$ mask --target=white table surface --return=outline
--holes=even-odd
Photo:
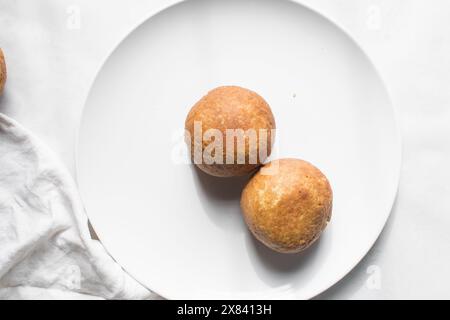
[[[319,297],[329,299],[363,299],[450,298],[450,203],[447,199],[450,191],[450,75],[450,2],[443,0],[303,0],[304,3],[322,13],[349,32],[368,53],[385,81],[397,110],[403,139],[403,164],[398,196],[390,219],[378,241],[367,256],[348,276]],[[86,0],[1,0],[0,5],[0,45],[5,51],[8,67],[8,86],[4,96],[0,99],[0,111],[14,118],[34,132],[59,154],[73,174],[76,130],[88,89],[100,64],[115,44],[139,22],[158,8],[163,7],[169,0],[90,1]]]

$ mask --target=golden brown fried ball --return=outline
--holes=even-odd
[[[0,95],[3,91],[6,80],[7,76],[7,74],[5,60],[2,49],[0,47]]]
[[[263,98],[256,93],[247,89],[236,86],[224,86],[212,90],[192,107],[185,122],[185,127],[190,139],[186,142],[190,145],[192,159],[194,160],[194,153],[200,149],[202,154],[216,138],[204,138],[203,134],[210,129],[218,129],[222,134],[222,148],[217,153],[214,151],[210,153],[214,158],[214,162],[206,163],[200,154],[201,161],[194,161],[201,170],[213,176],[224,177],[240,176],[248,174],[260,166],[270,154],[273,140],[273,129],[275,129],[275,120],[269,105]],[[227,139],[227,129],[242,129],[242,147],[245,143],[245,148],[239,148],[236,136]],[[195,123],[200,124],[202,135],[194,135]],[[227,147],[227,143],[234,140],[233,149]],[[266,151],[260,156],[260,142]],[[227,151],[231,158],[231,162],[226,160]],[[261,134],[260,129],[265,129],[265,134]],[[249,132],[257,133],[253,137]],[[195,149],[195,140],[199,147]],[[240,164],[237,159],[241,159]]]
[[[257,239],[273,250],[284,253],[296,253],[305,249],[318,239],[330,220],[332,209],[332,191],[328,180],[321,171],[309,163],[298,159],[284,159],[274,161],[264,166],[249,182],[243,191],[241,199],[241,208],[248,227]]]

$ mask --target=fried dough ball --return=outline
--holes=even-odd
[[[192,160],[201,170],[213,176],[224,177],[243,176],[257,169],[266,159],[270,155],[271,151],[275,126],[275,121],[270,107],[266,101],[256,93],[247,89],[235,86],[224,86],[212,90],[192,107],[185,122],[185,128],[189,138],[187,142],[190,147]],[[232,136],[228,135],[229,129],[235,130],[236,135]],[[207,135],[210,133],[219,133],[223,136],[218,139],[216,135]],[[220,143],[223,148],[211,148]],[[264,152],[260,154],[261,148],[265,148]],[[202,133],[196,135],[196,129]],[[204,157],[205,151],[210,157]],[[197,159],[195,153],[199,156]]]
[[[6,80],[7,76],[7,74],[5,60],[2,49],[0,47],[0,94],[2,94]]]
[[[332,192],[329,182],[323,173],[308,162],[296,159],[282,159],[266,164],[249,182],[244,189],[241,198],[241,207],[246,223],[255,237],[268,247],[282,253],[296,253],[304,250],[318,239],[330,220],[332,211]]]

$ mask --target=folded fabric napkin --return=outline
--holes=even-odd
[[[88,222],[73,179],[57,157],[33,135],[16,122],[0,113],[0,299],[150,299],[158,297],[143,287],[123,271],[106,252],[99,241],[91,239],[88,227]]]

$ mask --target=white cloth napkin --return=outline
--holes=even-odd
[[[16,122],[0,113],[0,299],[85,299],[96,298],[119,299],[147,299],[156,297],[130,277],[119,267],[105,251],[99,241],[92,240],[88,228],[88,221],[83,209],[74,181],[59,159],[33,135]]]

